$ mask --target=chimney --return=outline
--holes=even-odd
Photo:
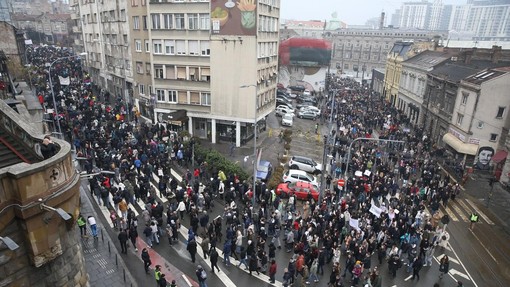
[[[379,29],[382,30],[384,27],[385,16],[385,12],[381,12],[380,23]]]
[[[502,48],[503,47],[494,45],[492,46],[491,59],[492,63],[497,64],[500,60],[501,56],[501,52]]]

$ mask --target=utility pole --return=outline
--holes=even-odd
[[[357,138],[352,141],[349,146],[348,153],[344,175],[345,180],[345,184],[344,188],[346,192],[347,191],[348,183],[348,172],[351,159],[351,155],[352,149],[353,144],[358,141],[371,141],[384,142],[405,143],[405,141],[399,140],[377,139],[379,138],[366,138],[362,137],[364,138]],[[340,192],[339,194],[338,203],[340,200]]]

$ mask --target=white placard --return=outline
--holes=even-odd
[[[371,171],[367,170],[365,170],[364,175],[366,176],[370,176],[371,175]]]
[[[349,223],[350,226],[355,229],[359,231],[360,230],[359,225],[359,220],[357,219],[350,218]]]
[[[362,171],[356,171],[355,174],[356,177],[360,177],[364,175],[363,174]]]
[[[381,208],[377,207],[376,205],[372,204],[370,208],[369,212],[373,214],[378,218],[379,218],[382,211]]]

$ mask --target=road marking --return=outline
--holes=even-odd
[[[230,287],[234,287],[239,286],[233,282],[225,273],[222,269],[222,272],[217,272],[215,273],[225,286]],[[197,234],[195,237],[197,244],[197,255],[203,260],[205,265],[207,265],[211,270],[211,265],[210,260],[205,260],[203,257],[203,253],[202,249],[200,245],[202,240]],[[269,277],[262,273],[260,275],[252,274],[252,276],[257,278],[267,283],[272,284],[272,286],[283,287],[283,284],[279,281],[275,281],[276,283],[269,283]],[[188,229],[182,225],[180,226],[179,231],[183,237],[187,240],[188,238]],[[231,267],[236,267],[240,262],[234,259],[230,257]],[[237,269],[246,273],[250,272],[243,269],[245,268],[239,268]],[[216,247],[217,252],[222,255],[222,250]],[[224,268],[226,267],[221,266]]]
[[[466,273],[470,280],[471,280],[475,287],[479,287],[478,286],[472,277],[467,270],[463,263],[459,260],[459,262],[463,269]],[[451,249],[451,250],[454,254],[457,259],[461,259],[459,257],[449,242],[447,244]]]
[[[185,280],[187,285],[191,287],[193,286],[191,283],[188,279],[186,275],[184,274],[182,274],[183,279]]]
[[[469,276],[465,274],[454,269],[450,269],[448,273],[452,278],[453,279],[455,280],[456,279],[452,277],[455,275],[457,275],[462,277],[467,280],[470,280]]]
[[[472,234],[477,240],[480,244],[491,257],[497,264],[499,262],[496,259],[491,253],[485,246],[478,237],[473,231],[474,230],[469,229],[469,230]]]
[[[456,204],[452,204],[451,207],[456,211],[463,222],[468,222],[467,218],[468,217],[463,215],[465,215],[461,210]]]
[[[476,207],[476,205],[468,199],[466,199],[466,202],[475,209],[475,210],[481,217],[483,219],[490,225],[495,225],[494,222],[491,221],[487,215],[486,215]]]
[[[183,180],[181,176],[176,172],[172,169],[170,169],[170,172],[173,177],[179,182],[182,182]]]
[[[447,215],[454,221],[459,221],[459,220],[453,212],[449,207],[448,205],[445,209]]]
[[[448,259],[449,261],[454,263],[460,265],[460,262],[456,259],[449,257]],[[447,254],[441,254],[443,255],[438,256],[436,259],[436,260],[439,264],[440,260]]]
[[[410,280],[412,277],[412,275],[409,275],[408,277],[403,280],[407,281]]]

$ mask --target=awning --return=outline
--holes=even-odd
[[[446,133],[443,137],[443,142],[444,142],[450,146],[459,153],[463,154],[472,155],[476,155],[478,149],[478,145],[465,143],[460,140],[452,134],[450,133]]]
[[[177,110],[177,111],[165,114],[162,117],[163,121],[174,122],[183,122],[188,120],[187,113],[187,111],[185,110]]]
[[[496,163],[500,163],[500,162],[505,160],[507,158],[508,152],[503,150],[499,150],[501,151],[497,151],[495,155],[492,157],[492,161]]]

